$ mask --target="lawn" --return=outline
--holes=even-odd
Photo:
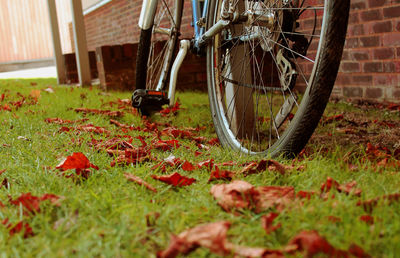
[[[322,256],[356,253],[356,246],[373,257],[396,257],[400,252],[400,167],[400,108],[395,105],[350,104],[342,102],[330,103],[317,131],[301,155],[294,160],[276,159],[276,163],[265,157],[246,156],[222,148],[217,142],[208,108],[208,97],[205,93],[177,92],[180,108],[165,114],[156,114],[145,121],[127,103],[131,93],[101,92],[97,87],[83,88],[57,85],[55,80],[36,79],[32,80],[0,80],[0,222],[0,252],[3,257],[57,256],[102,257],[151,257],[168,248],[182,247],[181,251],[199,247],[187,256],[192,257],[212,257],[224,254],[260,253],[290,256],[310,256],[319,251]],[[233,209],[223,199],[215,198],[209,191],[236,181],[242,180],[254,185],[249,192],[236,191]],[[276,186],[290,190],[290,194],[278,199],[273,194],[271,203],[259,206],[254,194],[262,186]],[[193,233],[190,229],[197,226],[220,221],[226,222],[199,229],[208,240],[191,241],[185,235]],[[176,186],[158,180],[155,176],[167,176],[176,172],[189,179]],[[88,158],[83,167],[74,170],[70,159],[62,161],[75,153],[81,153]],[[217,167],[222,171],[228,171],[233,181],[219,179],[209,182],[210,174]],[[156,189],[151,189],[127,179],[125,172],[136,176]],[[212,235],[222,225],[221,234]],[[248,249],[244,247],[259,247],[264,249]]]

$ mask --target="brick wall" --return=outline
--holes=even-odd
[[[334,95],[346,99],[365,99],[377,101],[400,102],[400,0],[351,0],[351,11],[347,39],[339,74],[334,91]],[[87,33],[88,47],[91,51],[100,46],[130,43],[135,43],[139,40],[138,20],[140,12],[141,0],[115,0],[85,16],[85,22]],[[205,68],[204,59],[196,59],[196,57],[189,57],[188,65],[183,65],[183,70],[180,74],[191,79],[196,86],[204,88],[205,82]],[[191,14],[190,1],[185,0],[185,5],[181,30],[184,38],[188,38],[194,33],[191,25]],[[204,67],[202,72],[196,69]],[[194,70],[198,74],[190,74]]]
[[[334,91],[335,95],[353,99],[362,99],[393,102],[400,102],[400,0],[351,0],[351,10],[346,43],[339,74]]]

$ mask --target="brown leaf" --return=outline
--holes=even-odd
[[[172,235],[169,247],[166,249],[157,253],[157,257],[164,258],[170,258],[178,256],[179,254],[186,255],[195,250],[196,248],[201,247],[208,248],[211,252],[222,256],[226,256],[230,254],[245,257],[284,257],[281,251],[275,250],[269,250],[262,248],[249,247],[234,245],[227,240],[227,232],[231,224],[229,221],[221,221],[197,226],[181,233],[177,236]]]
[[[183,176],[176,172],[170,175],[164,176],[151,175],[153,176],[150,176],[154,179],[158,180],[171,185],[180,187],[183,186],[187,186],[193,184],[196,180],[196,179]]]
[[[335,180],[328,176],[325,183],[321,184],[321,193],[325,193],[329,192],[332,188],[337,190],[338,192],[342,192],[347,194],[351,194],[356,196],[360,196],[362,191],[361,189],[355,189],[353,188],[357,185],[356,181],[354,181],[344,184],[340,184]]]
[[[155,188],[148,183],[143,180],[140,178],[132,174],[125,172],[124,175],[127,180],[133,182],[137,183],[137,184],[145,186],[148,189],[156,193],[158,193],[157,192],[156,188]]]
[[[281,225],[280,223],[276,225],[273,226],[273,222],[275,218],[279,216],[279,214],[277,213],[272,212],[266,215],[262,216],[261,220],[262,226],[266,233],[267,234],[269,234],[273,232],[281,227]]]
[[[334,248],[327,240],[319,235],[317,231],[313,230],[314,231],[303,231],[298,234],[290,240],[288,246],[290,250],[289,253],[293,253],[299,251],[304,251],[307,257],[312,257],[317,254],[323,254],[328,255],[335,258],[339,251]]]
[[[365,201],[359,201],[357,204],[357,206],[363,206],[364,210],[369,213],[372,212],[373,208],[378,205],[378,202],[381,201],[386,201],[388,205],[390,205],[395,202],[398,202],[400,199],[400,193],[395,193],[393,194],[385,195],[372,199]]]
[[[215,170],[212,171],[210,175],[210,177],[208,181],[209,182],[216,180],[220,180],[221,179],[231,181],[234,175],[234,173],[233,172],[225,170],[221,170],[217,167],[219,166],[215,166]]]
[[[86,114],[99,114],[108,116],[113,117],[120,117],[124,115],[124,112],[120,111],[103,110],[95,109],[81,108],[77,108],[76,107],[75,112],[80,112]]]
[[[359,217],[359,220],[364,222],[370,225],[374,224],[374,217],[373,217],[369,215],[363,215]]]
[[[290,187],[270,186],[256,187],[244,181],[236,180],[229,184],[223,184],[213,185],[211,189],[211,193],[223,209],[228,212],[234,209],[246,209],[255,210],[255,212],[260,212],[269,208],[275,207],[280,209],[289,203],[294,199],[294,188]]]
[[[258,162],[256,162],[256,161],[248,163],[239,173],[241,173],[245,175],[246,176],[252,174],[254,174],[265,171],[267,169],[270,171],[276,171],[283,175],[284,173],[285,175],[285,166],[274,160],[262,160]]]

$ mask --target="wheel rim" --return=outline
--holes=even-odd
[[[263,1],[249,1],[245,0],[243,6],[239,7],[240,13],[249,12],[261,14],[255,19],[239,24],[232,25],[215,37],[211,50],[213,56],[210,61],[212,65],[211,76],[214,86],[212,90],[217,103],[215,109],[226,138],[233,147],[247,153],[257,153],[274,150],[297,118],[296,113],[300,110],[307,98],[307,94],[302,94],[312,86],[316,71],[317,57],[324,39],[326,10],[327,1],[304,0],[286,1],[267,0]],[[216,6],[214,22],[218,20],[221,6]],[[269,16],[270,21],[267,26],[257,21]]]
[[[178,31],[180,24],[181,6],[177,6],[178,1],[172,0],[161,0],[158,4],[153,26],[147,69],[146,86],[147,89],[159,90],[163,90],[169,78],[169,72],[172,64]]]

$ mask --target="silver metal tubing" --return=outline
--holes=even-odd
[[[150,29],[152,27],[156,10],[158,2],[158,0],[143,0],[141,11],[138,24],[141,29],[144,30]]]
[[[211,38],[220,32],[231,23],[229,20],[220,20],[216,23],[201,36],[198,41],[198,45],[201,46],[204,44]]]
[[[156,27],[153,29],[153,33],[154,33],[169,35],[170,37],[171,33],[171,29],[158,27]]]
[[[181,40],[180,43],[180,48],[178,53],[176,57],[171,70],[170,79],[169,85],[168,96],[170,102],[169,103],[170,106],[173,106],[175,101],[175,95],[176,83],[179,69],[187,53],[187,51],[190,47],[190,41],[188,40]]]

